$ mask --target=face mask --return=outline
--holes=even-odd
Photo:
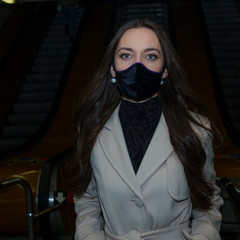
[[[154,72],[145,67],[142,63],[135,63],[128,68],[122,71],[117,71],[113,65],[116,75],[116,83],[119,90],[122,94],[123,95],[131,99],[138,100],[142,100],[146,99],[150,97],[159,90],[161,84],[162,86],[163,82],[162,77],[165,69],[164,65],[160,73],[156,72]]]

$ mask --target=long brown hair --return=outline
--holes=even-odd
[[[114,55],[122,35],[129,29],[144,27],[151,29],[155,32],[160,42],[163,51],[166,68],[168,69],[168,78],[160,90],[160,99],[163,112],[168,126],[171,143],[183,166],[190,191],[190,196],[194,208],[205,210],[210,208],[212,204],[211,199],[213,195],[213,187],[205,178],[203,172],[203,167],[206,160],[206,154],[204,150],[199,137],[196,132],[192,129],[192,125],[205,129],[211,133],[211,130],[206,128],[202,122],[193,117],[189,110],[210,120],[208,111],[191,90],[177,54],[163,29],[156,22],[146,19],[134,19],[123,25],[118,31],[110,43],[94,78],[77,105],[74,118],[76,126],[77,134],[75,159],[79,167],[78,172],[73,186],[75,190],[76,195],[79,196],[84,193],[90,181],[92,175],[92,171],[90,161],[90,155],[96,141],[98,135],[120,101],[121,97],[115,85],[111,83],[110,67],[114,60]]]

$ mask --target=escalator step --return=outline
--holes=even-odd
[[[67,43],[51,43],[45,44],[47,43],[42,44],[40,48],[42,50],[47,50],[62,49],[66,49],[70,50],[72,45],[70,42],[65,42]]]
[[[65,49],[62,49],[58,50],[48,50],[40,51],[38,54],[39,57],[57,57],[68,56],[69,52],[69,50]]]
[[[43,41],[43,43],[62,43],[66,42],[64,43],[70,42],[70,40],[68,36],[62,37],[60,38],[56,36],[48,37],[50,36],[46,37],[45,37]]]
[[[62,74],[63,70],[64,70],[64,66],[58,65],[52,65],[48,64],[50,65],[38,65],[32,66],[32,70],[31,68],[33,74],[40,73],[40,74],[43,73],[54,73],[58,72],[58,73]]]
[[[239,98],[240,100],[240,87],[232,87],[230,88],[224,88],[223,91],[225,98]]]
[[[240,77],[240,70],[238,69],[220,69],[218,70],[220,78],[229,78],[227,77],[231,78]]]
[[[208,19],[206,21],[208,24],[208,26],[211,30],[211,27],[213,27],[218,24],[227,24],[225,23],[232,24],[240,24],[240,22],[239,17],[231,18],[223,18],[221,19],[216,16],[216,17],[211,18],[211,20],[208,16]],[[222,17],[224,17],[223,15]]]
[[[216,64],[219,69],[226,69],[230,68],[229,69],[233,68],[236,69],[240,69],[240,60],[235,61],[231,61],[221,60],[222,61],[217,61]],[[240,50],[239,53],[240,55]]]
[[[213,31],[209,32],[210,37],[213,38],[211,37],[216,38],[218,38],[227,36],[233,38],[239,38],[240,36],[240,32],[235,30],[236,31],[230,30],[224,30],[220,31]]]
[[[240,83],[239,78],[230,78],[228,75],[228,78],[222,78],[221,81],[222,87],[231,87],[233,86],[240,87]]]
[[[66,35],[64,28],[61,30],[56,30],[48,32],[46,36],[49,37],[57,37],[62,38],[60,37],[65,37]]]
[[[236,132],[240,132],[240,122],[234,122],[233,124],[234,128],[238,131]]]
[[[53,101],[55,94],[55,92],[25,92],[18,94],[18,98],[19,102],[49,102]]]
[[[47,116],[48,115],[44,113],[41,113],[37,114],[10,114],[9,117],[9,122],[13,125],[38,125],[42,123]]]
[[[46,103],[15,103],[13,107],[14,113],[47,113],[49,111],[52,104],[53,103],[44,102]]]
[[[236,110],[240,111],[240,99],[238,98],[228,98],[230,99],[225,99],[226,104],[228,109],[231,110]]]
[[[217,46],[222,45],[222,47],[223,49],[225,45],[233,44],[237,44],[239,43],[239,39],[228,38],[230,37],[226,36],[222,37],[224,38],[214,38],[212,37],[211,39],[212,45]]]
[[[220,60],[224,59],[238,61],[240,58],[240,53],[238,52],[227,52],[229,53],[223,52],[215,52],[215,55],[214,53],[216,60],[220,59]],[[239,37],[239,41],[240,43],[240,39]]]
[[[50,65],[54,64],[63,65],[61,66],[65,65],[66,61],[67,61],[67,57],[65,56],[57,58],[37,58],[34,60],[34,64],[37,65],[44,65],[48,64]]]
[[[58,82],[61,78],[61,74],[59,73],[45,74],[47,73],[42,73],[40,74],[32,74],[28,75],[26,80],[27,80],[28,83],[34,82],[35,83],[53,82]]]
[[[53,31],[51,30],[55,31],[59,31],[58,30],[62,31],[64,28],[64,22],[65,24],[64,19],[60,18],[59,17],[57,21],[57,18],[55,18],[51,26],[49,31]]]
[[[202,0],[203,5],[205,5],[209,7],[214,6],[212,7],[221,6],[223,7],[232,6],[235,5],[231,2],[230,2],[227,0],[223,1],[225,0],[218,1],[214,0],[216,1]]]
[[[229,115],[231,119],[233,122],[238,122],[236,121],[240,122],[240,114],[239,110],[229,110],[228,113],[229,111]]]
[[[32,136],[39,128],[39,125],[26,126],[20,125],[18,126],[4,126],[2,130],[4,138],[28,138]]]
[[[47,83],[43,82],[45,83],[24,83],[22,87],[24,92],[45,92],[43,91],[49,92],[56,91],[58,86],[58,83],[55,82],[51,82]]]
[[[236,29],[239,29],[240,25],[240,24],[233,24],[235,25],[229,24],[223,24],[219,25],[213,25],[211,29],[211,31],[215,32],[216,31],[236,31]],[[210,26],[207,27],[210,28]]]

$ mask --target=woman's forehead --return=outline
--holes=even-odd
[[[145,27],[140,27],[142,28],[133,28],[126,31],[122,36],[120,40],[118,45],[118,49],[121,48],[156,48],[161,49],[161,46],[158,38],[156,34],[153,30],[150,29]]]

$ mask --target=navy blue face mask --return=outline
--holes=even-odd
[[[123,95],[131,99],[139,101],[146,99],[152,96],[158,91],[160,87],[163,83],[162,75],[163,75],[165,68],[165,64],[163,67],[161,71],[162,72],[154,72],[145,67],[142,63],[137,62],[132,65],[128,68],[122,71],[117,71],[113,65],[114,70],[116,74],[116,82],[118,89],[121,93]]]

